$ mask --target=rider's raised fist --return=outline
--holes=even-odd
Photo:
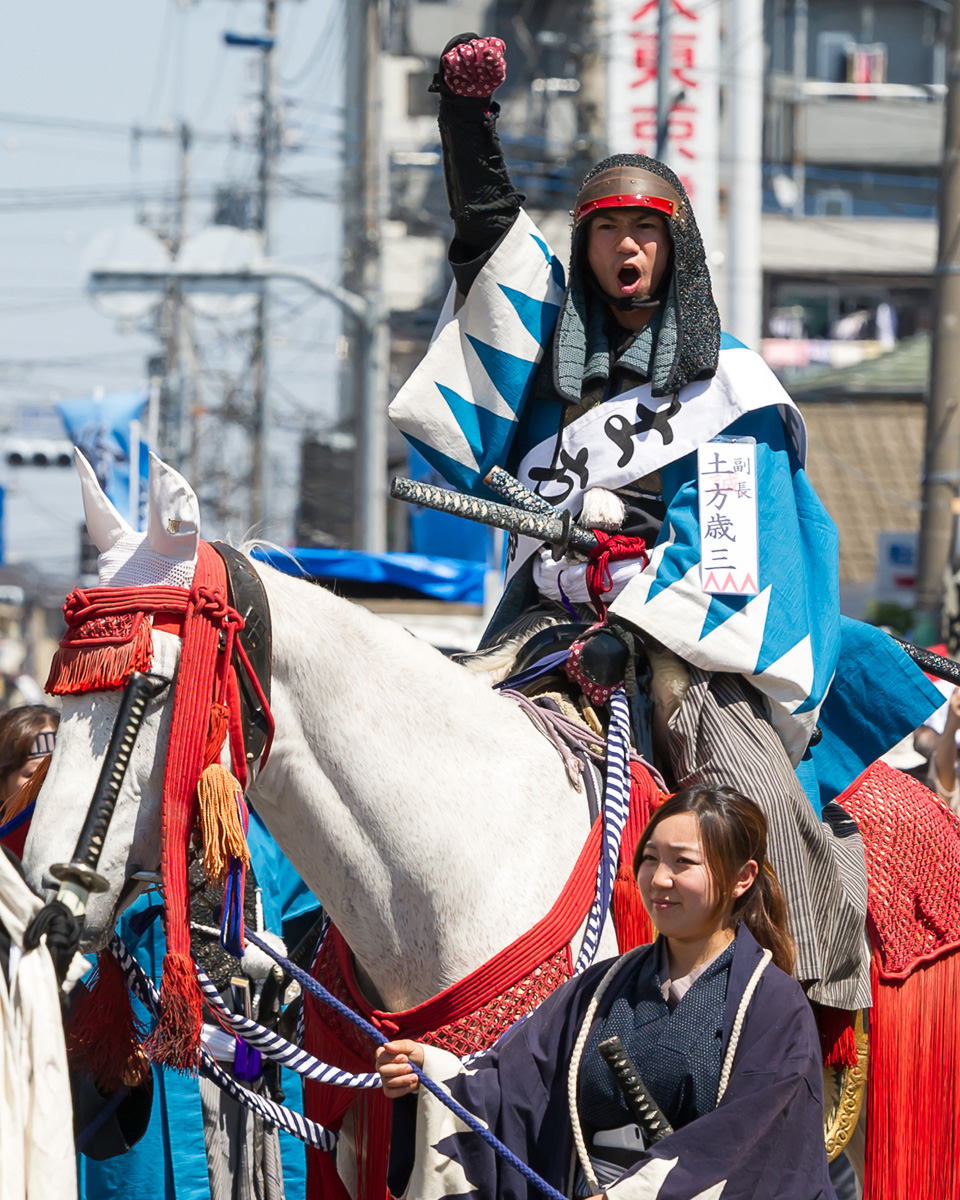
[[[506,75],[505,44],[501,39],[493,37],[471,39],[456,45],[441,57],[441,66],[444,82],[455,95],[487,99],[503,83]]]

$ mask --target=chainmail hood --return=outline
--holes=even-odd
[[[581,195],[601,172],[622,166],[637,168],[662,178],[682,201],[674,215],[665,217],[673,243],[672,268],[658,295],[662,304],[662,322],[652,362],[651,379],[653,396],[671,395],[692,381],[710,378],[716,373],[720,342],[720,321],[713,295],[701,237],[685,189],[675,174],[663,163],[643,155],[617,155],[600,161],[585,178]],[[574,228],[569,276],[553,347],[554,385],[564,400],[580,403],[587,347],[588,306],[601,303],[586,258],[588,218]]]

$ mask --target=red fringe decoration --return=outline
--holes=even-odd
[[[96,979],[89,989],[81,984],[82,994],[73,1006],[66,1024],[66,1040],[71,1066],[82,1073],[90,1075],[100,1091],[109,1094],[124,1086],[135,1086],[142,1082],[150,1068],[142,1043],[142,1034],[137,1024],[123,972],[111,953],[103,950],[98,956]]]
[[[914,1196],[923,1200],[956,1200],[960,1192],[960,1041],[957,1037],[957,1013],[960,1002],[960,954],[954,947],[948,955],[922,965],[902,982],[881,979],[874,955],[872,975],[873,997],[867,1089],[868,1114],[864,1200],[899,1200]]]
[[[854,1031],[855,1012],[827,1007],[819,1007],[821,1046],[825,1069],[838,1069],[856,1066],[859,1060]]]
[[[633,871],[633,857],[640,837],[656,808],[662,803],[663,799],[647,771],[636,763],[631,763],[630,811],[621,841],[620,860],[614,886],[611,906],[618,943],[618,948],[621,954],[637,946],[652,943],[654,936],[653,926],[643,904]]]
[[[639,888],[632,872],[632,867],[621,861],[614,885],[612,901],[612,911],[617,938],[619,952],[622,954],[638,946],[653,942],[653,928],[649,917],[643,905]]]
[[[69,632],[55,654],[45,688],[48,694],[59,695],[122,688],[133,672],[147,670],[152,662],[152,626],[143,614],[136,614],[131,624],[131,636],[129,640],[117,643],[83,645],[83,638]]]
[[[202,1003],[192,959],[187,955],[168,952],[163,959],[161,990],[161,1014],[159,1023],[146,1044],[147,1051],[154,1062],[182,1072],[196,1073],[201,1041]]]

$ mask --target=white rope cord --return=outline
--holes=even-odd
[[[739,1040],[748,1007],[765,969],[772,959],[771,950],[764,950],[761,959],[749,981],[741,999],[731,1033],[721,1072],[716,1103],[718,1106],[728,1085]]]
[[[602,978],[588,1006],[572,1053],[568,1075],[567,1096],[575,1148],[587,1182],[597,1194],[603,1190],[599,1184],[587,1151],[577,1108],[577,1091],[579,1067],[582,1056],[599,1003],[613,978],[642,951],[649,948],[640,945],[617,959]]]

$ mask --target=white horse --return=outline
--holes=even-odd
[[[249,789],[250,798],[283,851],[341,929],[374,1002],[393,1012],[417,1005],[462,978],[530,928],[555,902],[583,846],[590,824],[587,798],[570,784],[559,755],[516,706],[492,692],[487,680],[458,666],[401,628],[319,587],[258,564],[273,620],[273,711],[277,729],[268,764]],[[151,464],[148,532],[134,534],[101,490],[87,463],[78,460],[88,529],[100,549],[100,586],[190,582],[200,534],[199,505],[191,487],[156,457]],[[161,794],[172,708],[170,690],[149,709],[103,848],[99,870],[109,881],[109,891],[89,898],[85,929],[85,946],[98,948],[110,936],[119,913],[142,889],[134,874],[160,869]],[[28,879],[34,888],[56,886],[46,873],[52,863],[70,861],[116,717],[120,691],[65,696],[56,749],[36,807],[23,859]],[[153,670],[174,677],[181,644],[174,634],[155,631]],[[616,953],[609,929],[600,955]]]

